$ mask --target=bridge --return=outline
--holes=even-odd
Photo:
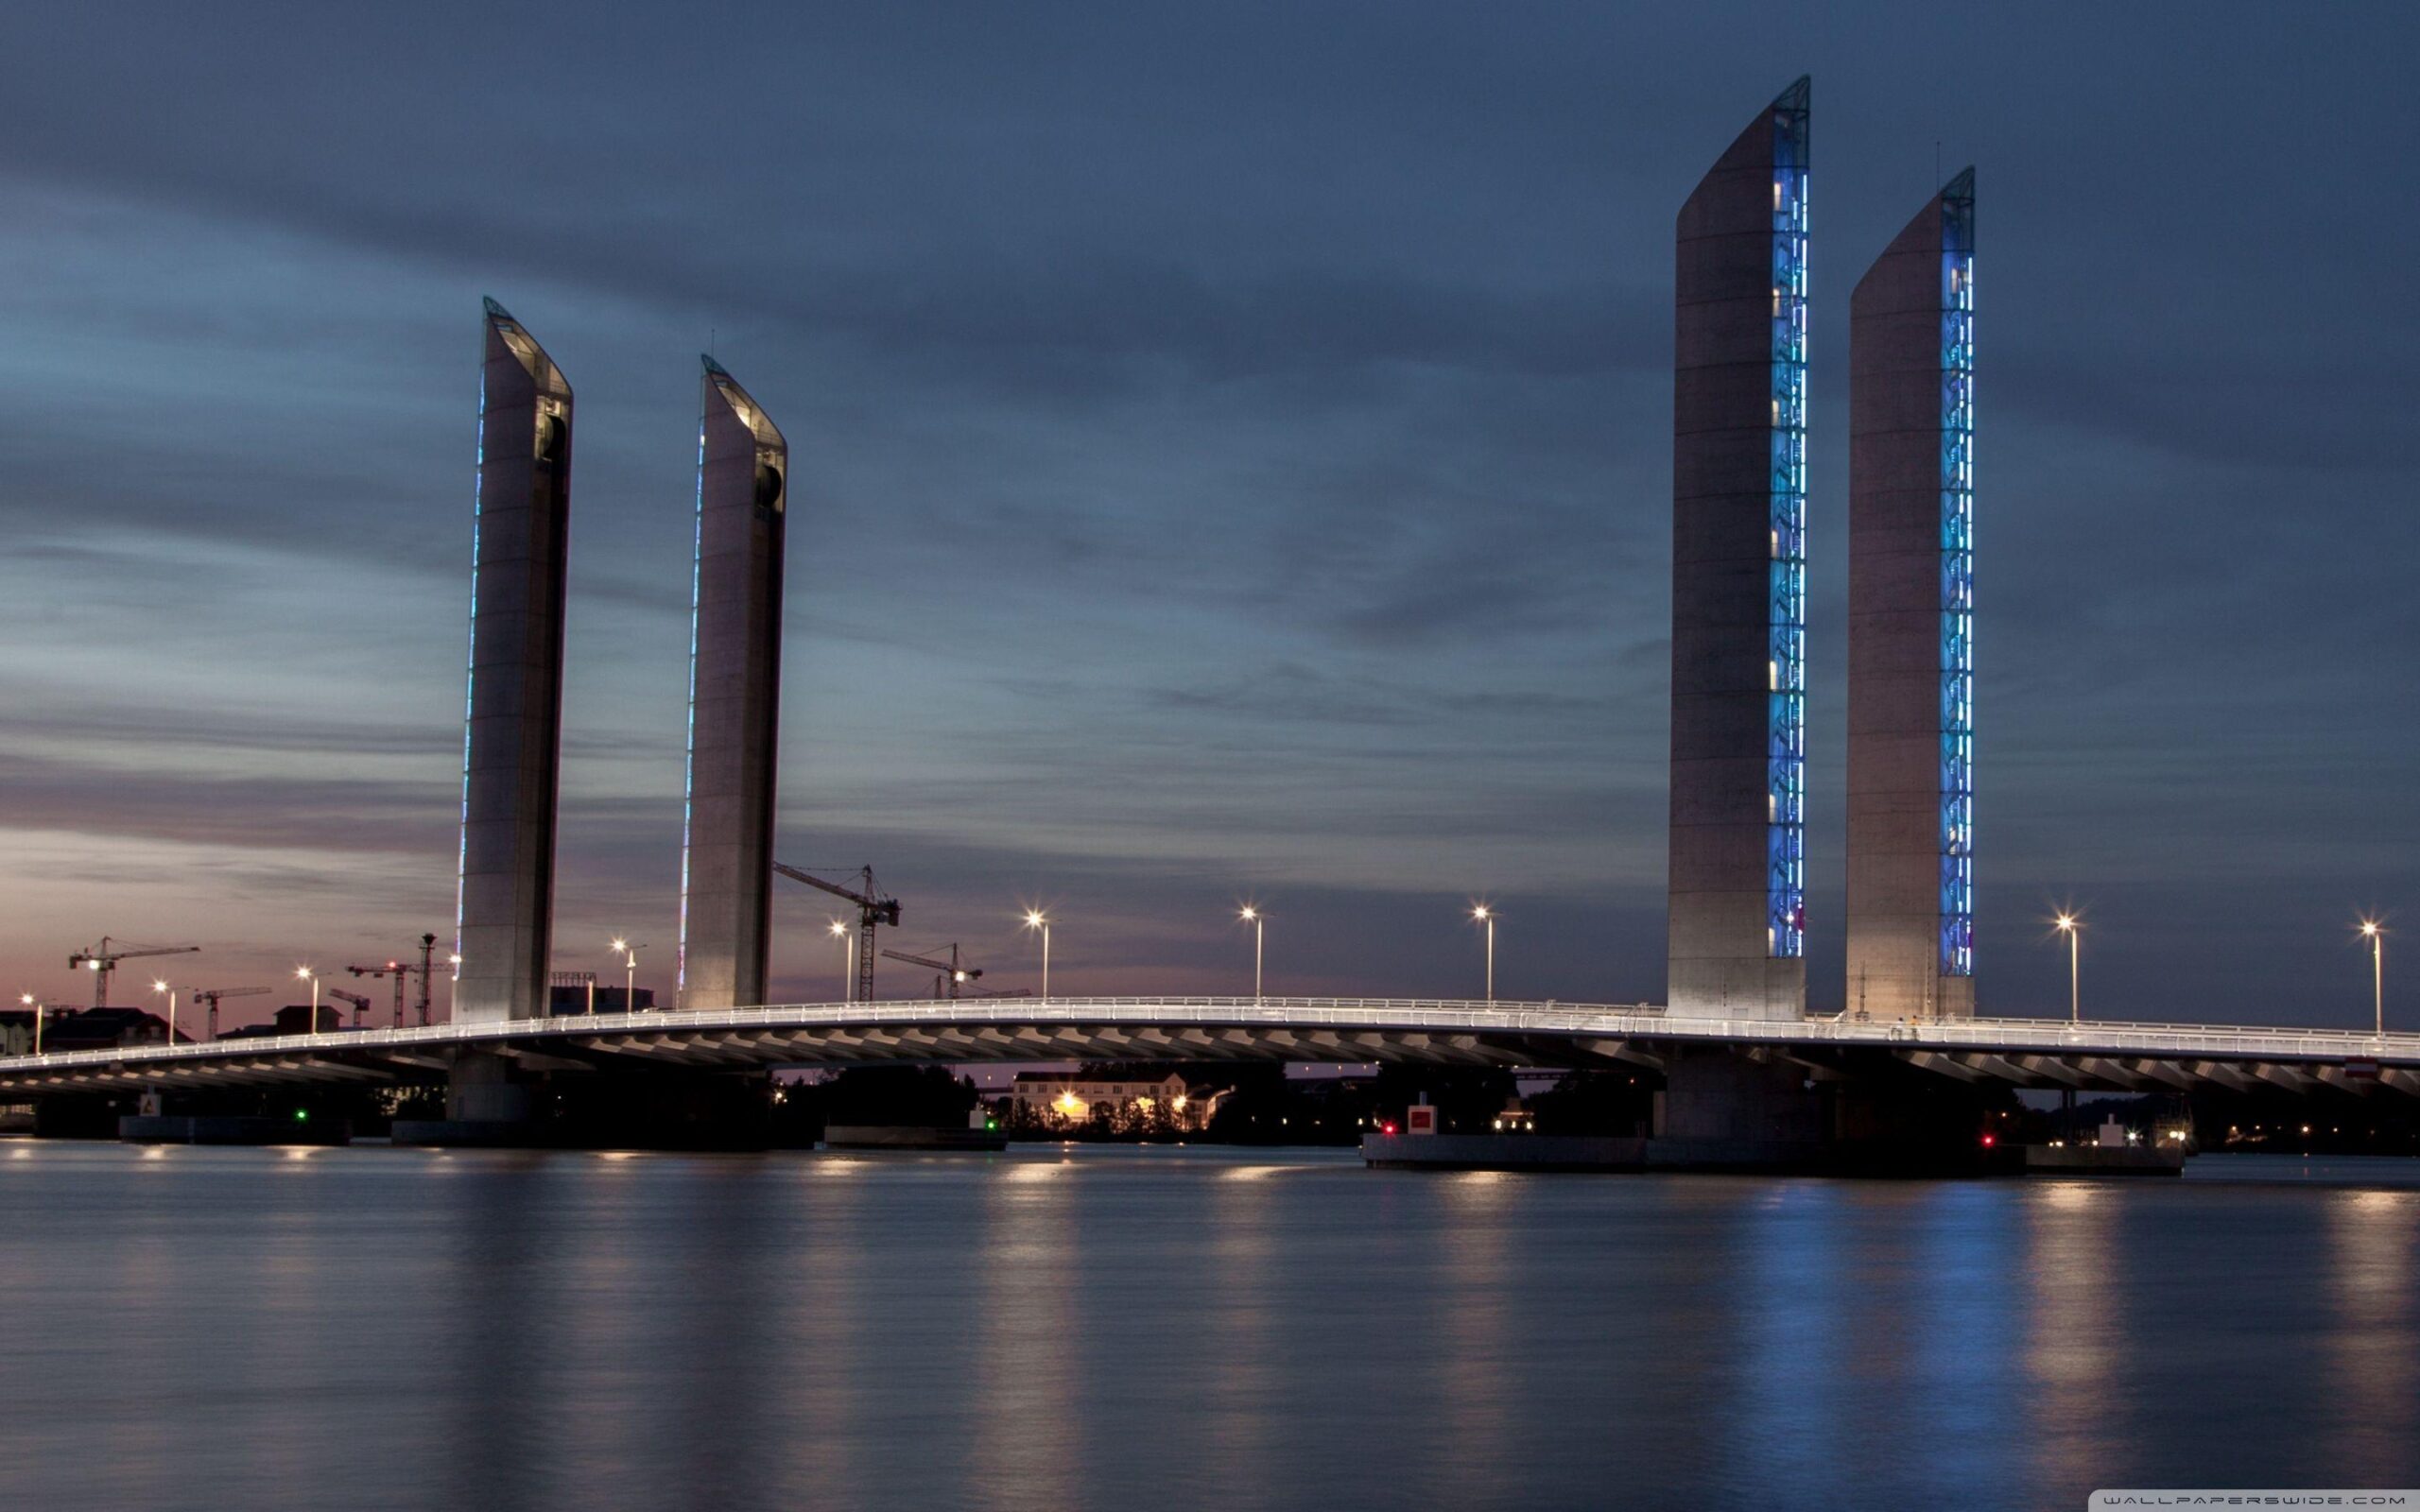
[[[1292,1062],[1410,1062],[1443,1066],[1668,1068],[1677,1059],[1708,1050],[1820,1080],[1866,1075],[1894,1063],[1954,1083],[2114,1091],[2274,1089],[2420,1093],[2420,1034],[2007,1018],[1890,1022],[1841,1016],[1772,1021],[1670,1015],[1656,1006],[1456,1000],[1167,996],[813,1004],[499,1020],[0,1057],[0,1096],[15,1098],[154,1089],[441,1082],[465,1055],[484,1053],[538,1074],[649,1066],[734,1071],[878,1062],[1270,1059]]]

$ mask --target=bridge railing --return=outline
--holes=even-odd
[[[1910,1022],[1860,1021],[1847,1017],[1762,1020],[1671,1016],[1651,1004],[1490,1003],[1484,1000],[1161,996],[800,1004],[717,1009],[664,1009],[267,1037],[171,1046],[113,1047],[0,1059],[0,1071],[17,1074],[95,1065],[294,1057],[380,1048],[442,1047],[491,1040],[768,1027],[850,1028],[1081,1024],[1470,1033],[1525,1033],[1679,1041],[1868,1045],[2087,1055],[2329,1059],[2365,1057],[2420,1063],[2420,1035],[2332,1029],[2022,1019]]]

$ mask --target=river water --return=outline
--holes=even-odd
[[[1366,1172],[1349,1153],[1025,1147],[998,1156],[704,1156],[166,1149],[22,1142],[0,1144],[0,1508],[1115,1508],[2080,1507],[2094,1486],[2420,1486],[2420,1190],[2325,1185],[2290,1160],[2204,1159],[2185,1182],[1919,1182]]]

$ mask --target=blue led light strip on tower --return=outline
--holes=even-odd
[[[1769,574],[1768,887],[1769,955],[1801,957],[1805,950],[1805,768],[1806,647],[1807,113],[1802,93],[1776,105],[1772,236],[1771,544]]]
[[[1945,976],[1971,976],[1974,971],[1973,779],[1974,730],[1973,720],[1973,198],[1971,169],[1947,186],[1942,195],[1941,504],[1940,704],[1941,708],[1939,971]]]
[[[456,925],[452,954],[458,962],[462,953],[462,923],[467,892],[467,861],[473,724],[475,708],[475,676],[478,614],[478,583],[483,509],[485,433],[488,411],[483,345],[474,494],[474,536],[472,557],[469,648],[466,660],[465,718],[461,815],[458,858],[458,890]]]
[[[704,398],[701,385],[698,467],[693,520],[692,622],[689,647],[689,677],[686,718],[687,745],[684,759],[684,799],[683,816],[680,912],[676,954],[676,1005],[685,1006],[686,966],[692,859],[691,850],[694,809],[696,720],[699,648],[699,625],[701,609],[702,565],[702,492],[706,442]]]

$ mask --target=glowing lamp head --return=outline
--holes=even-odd
[[[1046,927],[1048,920],[1041,911],[1028,909],[1024,920],[1025,927],[1035,929]]]
[[[100,971],[102,963],[96,959],[88,959],[85,964],[90,971]]]
[[[298,967],[295,974],[298,979],[308,980],[313,976],[313,971],[305,965],[304,967]]]
[[[1248,905],[1239,910],[1239,919],[1243,921],[1256,921],[1259,916],[1255,907]]]
[[[615,937],[611,942],[611,949],[617,953],[624,953],[628,951],[627,939],[620,937]]]
[[[2064,933],[2072,933],[2079,927],[2080,922],[2076,916],[2063,913],[2057,916],[2054,921],[2056,929]]]
[[[2366,938],[2375,938],[2383,932],[2377,921],[2364,919],[2360,925],[2360,932]]]
[[[1493,916],[1490,908],[1482,904],[1473,906],[1471,918],[1476,921],[1486,921]]]
[[[168,990],[168,984],[164,980],[155,980],[152,989],[156,992],[164,992]]]
[[[846,925],[841,920],[834,919],[829,923],[829,934],[835,937],[839,937],[845,936],[847,932]]]
[[[20,1000],[21,1004],[26,1006],[32,1006],[36,1001],[32,993],[21,993]]]

